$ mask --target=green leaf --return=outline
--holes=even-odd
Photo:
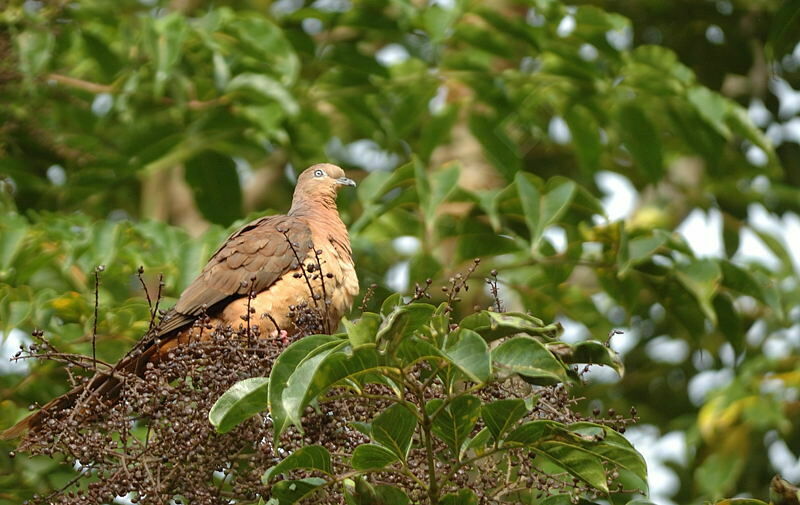
[[[572,475],[604,493],[608,493],[607,479],[604,468],[598,456],[589,452],[582,447],[584,440],[579,436],[570,432],[561,424],[553,421],[538,420],[526,423],[512,432],[506,437],[505,444],[519,444],[559,466]]]
[[[381,306],[380,314],[385,317],[389,316],[397,307],[403,305],[403,298],[401,293],[393,293],[385,299]]]
[[[792,51],[793,49],[800,40],[798,33],[798,26],[800,26],[800,4],[795,0],[785,0],[780,8],[770,17],[771,21],[767,43],[767,53],[770,60],[779,60],[786,54]]]
[[[527,414],[528,410],[523,399],[500,399],[483,405],[481,409],[481,415],[484,423],[496,440],[500,440],[501,435],[505,433]]]
[[[326,448],[320,445],[307,445],[296,450],[276,465],[268,469],[262,476],[262,483],[266,485],[276,476],[297,469],[302,469],[317,470],[330,475],[333,471],[330,453]]]
[[[456,188],[461,170],[460,165],[456,163],[452,163],[447,165],[442,169],[435,172],[429,175],[430,183],[430,193],[428,198],[423,202],[423,207],[425,218],[427,223],[432,223],[436,215],[440,210],[440,206],[446,201]]]
[[[730,138],[730,131],[726,123],[726,118],[728,115],[729,106],[726,98],[702,86],[695,86],[688,91],[687,98],[705,122],[715,130],[722,136],[726,138]]]
[[[15,38],[18,50],[20,71],[28,78],[32,78],[45,71],[49,63],[55,44],[55,39],[51,31],[44,30],[29,30],[18,34]]]
[[[385,410],[374,419],[372,423],[372,438],[376,442],[389,450],[403,461],[405,461],[411,446],[413,435],[417,425],[417,418],[405,405],[395,404]]]
[[[81,30],[81,36],[87,55],[97,63],[97,68],[103,76],[104,81],[110,81],[115,78],[117,73],[121,69],[121,64],[120,60],[117,56],[110,48],[108,43],[100,37],[93,33],[87,30]]]
[[[439,504],[442,505],[478,505],[478,498],[471,489],[462,489],[458,492],[445,495],[440,499]]]
[[[459,369],[465,373],[469,379],[475,382],[482,383],[487,381],[491,373],[491,360],[486,341],[477,333],[468,329],[461,329],[451,337],[453,340],[448,342],[445,353]]]
[[[265,377],[254,377],[237,382],[219,397],[210,410],[208,416],[209,420],[218,433],[226,433],[253,415],[266,409],[268,404],[268,389],[269,379]]]
[[[432,420],[432,430],[435,435],[446,443],[456,459],[460,459],[461,449],[475,425],[480,414],[481,400],[473,395],[463,395],[455,397],[444,409],[440,409],[444,400],[436,399],[428,401],[425,406],[426,413],[430,416],[434,416]]]
[[[213,151],[204,151],[186,161],[186,180],[193,191],[195,202],[203,215],[211,221],[224,226],[228,226],[241,217],[242,203],[242,195],[235,163],[232,158]]]
[[[398,455],[380,445],[370,444],[363,444],[356,447],[352,455],[351,464],[354,469],[359,470],[366,470],[382,468],[398,460]]]
[[[12,330],[27,322],[33,314],[35,304],[28,300],[12,300],[10,296],[0,296],[0,327],[4,337]],[[29,297],[31,293],[29,288],[23,293]]]
[[[460,328],[473,330],[484,338],[488,343],[507,336],[522,333],[541,338],[545,340],[551,340],[558,337],[564,329],[557,323],[545,326],[541,320],[527,314],[515,312],[498,313],[485,310],[466,317],[459,324]]]
[[[586,174],[592,174],[598,170],[602,148],[600,136],[600,130],[594,116],[589,109],[581,105],[575,105],[565,113],[564,118],[569,128],[576,151],[580,166]]]
[[[631,103],[627,103],[620,107],[618,114],[619,129],[622,140],[649,181],[654,182],[661,180],[663,176],[663,158],[660,138],[657,130],[645,114],[638,106]]]
[[[667,236],[660,234],[650,235],[637,237],[628,241],[625,250],[625,254],[619,254],[618,261],[619,276],[623,277],[629,272],[631,268],[650,259],[667,241]]]
[[[270,375],[268,393],[268,403],[270,414],[273,420],[274,437],[276,446],[278,439],[290,422],[289,414],[285,409],[282,398],[283,394],[286,389],[288,381],[306,357],[315,353],[338,341],[336,337],[325,335],[311,335],[292,343],[289,347],[282,351],[274,363]]]
[[[426,324],[436,309],[433,305],[421,303],[413,303],[408,305],[401,305],[396,307],[385,319],[378,330],[376,337],[379,351],[393,353],[402,339],[411,335],[417,330]]]
[[[241,12],[229,25],[233,31],[233,35],[239,43],[234,53],[241,57],[247,54],[259,61],[259,67],[268,70],[285,86],[290,86],[296,82],[300,69],[300,62],[282,28],[269,21],[267,17],[254,13],[248,16]]]
[[[486,233],[465,233],[458,236],[458,245],[456,257],[456,261],[463,261],[478,258],[484,258],[520,251],[520,246],[512,238]]]
[[[367,481],[365,476],[361,475],[356,477],[350,482],[345,482],[345,500],[348,505],[408,505],[411,503],[405,492],[395,486],[383,484],[374,485]]]
[[[288,380],[282,396],[282,402],[293,424],[300,426],[300,419],[304,408],[326,390],[338,382],[355,377],[389,368],[383,356],[377,352],[374,346],[363,346],[357,350],[347,349],[353,352],[343,352],[345,344],[344,342],[310,357],[300,364]]]
[[[397,356],[400,361],[399,365],[406,368],[421,360],[435,359],[452,363],[450,357],[443,353],[440,349],[429,342],[415,336],[412,336],[403,340],[397,350]]]
[[[730,451],[712,452],[695,470],[695,478],[702,491],[716,500],[732,492],[748,461],[744,452],[737,454],[731,454]]]
[[[620,376],[624,376],[624,364],[620,356],[609,347],[600,342],[593,340],[585,340],[572,345],[560,342],[547,344],[548,349],[565,363],[570,364],[593,364],[609,366],[617,372]]]
[[[693,260],[687,264],[678,264],[675,269],[675,274],[677,278],[695,298],[698,302],[705,316],[715,325],[717,322],[716,313],[713,309],[712,304],[712,300],[717,291],[722,275],[719,265],[715,260],[707,259],[702,259],[698,260]]]
[[[515,142],[510,139],[504,130],[502,121],[497,118],[477,113],[471,113],[469,120],[469,129],[482,146],[487,158],[494,165],[507,181],[512,181],[518,171],[522,170],[522,157]]]
[[[381,316],[377,314],[365,311],[357,321],[353,322],[344,317],[342,321],[351,344],[352,348],[355,349],[367,344],[374,344],[376,341],[376,334],[381,322]]]
[[[527,336],[518,336],[506,341],[492,351],[492,360],[498,372],[515,373],[533,379],[543,380],[547,383],[566,381],[567,377],[565,367],[542,343],[535,339]]]
[[[5,214],[0,227],[0,280],[3,280],[5,276],[5,271],[9,269],[20,250],[24,240],[30,227],[26,219],[17,214]]]
[[[519,171],[515,179],[531,238],[531,248],[537,249],[542,236],[547,227],[557,222],[567,210],[576,192],[576,184],[569,179],[558,177],[552,178],[545,187],[546,192],[542,195],[530,175]]]
[[[188,34],[188,26],[185,17],[174,12],[153,20],[154,39],[151,43],[155,46],[150,48],[156,63],[156,70],[154,74],[154,94],[157,98],[163,96],[165,86],[172,76],[172,71],[181,58],[184,40]]]
[[[214,82],[217,89],[222,90],[226,89],[230,81],[231,76],[230,67],[224,56],[220,52],[214,51],[212,59],[214,75]]]
[[[737,354],[744,350],[744,328],[742,324],[741,318],[734,306],[731,297],[725,293],[717,293],[712,300],[712,304],[717,318],[719,330],[733,347]]]
[[[263,74],[247,73],[241,73],[232,78],[225,89],[227,93],[242,91],[253,93],[260,98],[275,102],[281,105],[288,116],[296,116],[300,110],[299,106],[289,91],[277,80]]]
[[[747,110],[736,103],[736,102],[728,101],[728,112],[726,118],[726,124],[730,127],[732,131],[746,139],[763,150],[768,158],[769,164],[768,168],[772,168],[771,172],[777,176],[780,172],[780,161],[777,157],[774,146],[764,133],[750,118]],[[776,166],[779,170],[774,170]]]
[[[383,484],[374,486],[375,494],[379,501],[376,505],[407,505],[411,504],[411,501],[403,490],[391,485]]]
[[[570,424],[569,430],[584,436],[583,447],[590,452],[611,464],[619,470],[624,470],[628,479],[627,485],[640,490],[643,494],[647,492],[647,467],[644,458],[631,444],[627,439],[616,431],[608,427],[586,422]],[[593,438],[597,441],[586,440]]]
[[[454,8],[443,8],[435,4],[433,4],[424,11],[422,15],[423,26],[428,33],[432,43],[439,43],[445,40],[448,36],[453,24],[458,17],[459,13],[458,9]]]
[[[750,296],[763,303],[767,303],[763,287],[750,272],[727,260],[722,259],[718,263],[721,269],[722,275],[722,286],[744,295]]]
[[[310,495],[326,483],[324,479],[314,477],[297,480],[287,480],[276,482],[271,489],[271,498],[276,499],[278,505],[290,505],[302,500]]]
[[[582,450],[577,446],[568,443],[557,441],[544,442],[532,451],[547,458],[574,476],[600,491],[608,493],[608,487],[604,468],[599,459]]]
[[[431,116],[429,120],[423,123],[417,149],[415,151],[423,162],[428,163],[434,151],[439,147],[447,143],[447,141],[459,116],[460,109],[457,104],[450,104],[437,114]]]

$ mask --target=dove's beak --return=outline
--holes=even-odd
[[[345,177],[341,177],[335,180],[339,185],[351,186],[355,187],[356,185],[355,181],[349,178]]]

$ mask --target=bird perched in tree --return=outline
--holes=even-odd
[[[336,198],[338,190],[344,186],[356,186],[340,167],[330,164],[318,164],[307,168],[299,177],[288,214],[263,217],[247,224],[231,235],[211,257],[199,276],[185,289],[174,306],[162,319],[140,351],[126,356],[109,372],[100,372],[87,383],[53,400],[0,435],[4,439],[14,438],[41,424],[43,412],[68,408],[87,393],[107,401],[115,399],[120,383],[114,372],[119,371],[142,375],[148,362],[163,358],[177,345],[208,336],[211,328],[225,327],[240,328],[246,320],[249,327],[262,337],[286,337],[299,333],[296,308],[304,307],[315,314],[319,332],[330,333],[336,329],[341,318],[351,307],[359,288],[348,233],[337,211]]]

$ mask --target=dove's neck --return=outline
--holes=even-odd
[[[287,215],[304,219],[312,229],[323,233],[340,244],[345,244],[349,254],[350,243],[347,230],[339,215],[334,195],[301,195],[295,194],[291,208]]]
[[[337,219],[339,218],[336,203],[336,196],[335,192],[330,193],[324,192],[312,194],[296,190],[294,194],[292,204],[290,209],[288,215],[299,217],[307,217],[312,218],[333,216]]]

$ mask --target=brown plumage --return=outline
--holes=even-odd
[[[318,164],[307,169],[299,176],[291,208],[287,214],[264,217],[249,223],[230,236],[212,256],[200,274],[183,292],[177,302],[155,330],[155,337],[136,354],[131,354],[116,365],[115,370],[143,374],[147,362],[164,357],[172,347],[204,336],[194,322],[204,313],[209,316],[212,327],[229,325],[238,329],[248,311],[248,294],[254,294],[249,305],[253,310],[249,326],[258,326],[262,337],[274,337],[298,332],[289,316],[289,306],[305,303],[310,307],[319,307],[319,312],[327,316],[322,326],[329,332],[336,329],[343,314],[350,310],[358,288],[348,233],[338,214],[336,203],[337,190],[344,185],[355,185],[338,165]],[[44,411],[68,408],[88,389],[95,396],[110,401],[116,398],[120,384],[118,379],[105,373],[96,375],[86,386],[81,386],[51,401],[41,409],[0,434],[1,439],[17,438],[27,430],[39,426]],[[319,260],[324,275],[303,275],[300,263],[316,265]],[[328,302],[310,297],[309,282],[313,292],[326,295]]]

